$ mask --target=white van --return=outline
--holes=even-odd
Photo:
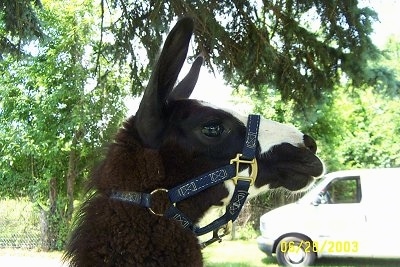
[[[341,171],[328,174],[312,189],[298,201],[273,210],[261,216],[260,221],[261,236],[257,240],[259,248],[270,256],[276,253],[277,260],[280,265],[293,266],[311,265],[318,257],[362,257],[385,258],[400,258],[400,168],[389,168],[387,169],[373,169]]]

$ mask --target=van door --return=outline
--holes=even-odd
[[[333,179],[320,193],[315,204],[315,213],[321,218],[321,222],[315,231],[318,242],[318,248],[316,248],[320,254],[330,255],[369,256],[370,253],[363,244],[365,241],[365,236],[367,232],[365,210],[362,201],[362,188],[359,175],[349,177],[341,177]]]
[[[365,204],[368,208],[366,216],[368,228],[368,243],[373,249],[373,257],[394,257],[398,258],[400,255],[400,248],[399,244],[400,236],[400,217],[399,212],[400,202],[398,190],[400,183],[400,177],[397,176],[398,172],[394,175],[387,170],[371,173],[369,177],[366,177],[365,181],[369,183],[367,187],[368,198],[365,200]]]

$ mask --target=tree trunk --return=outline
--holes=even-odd
[[[57,189],[57,179],[53,177],[50,179],[49,186],[49,196],[50,206],[48,211],[39,206],[40,212],[41,237],[41,247],[44,251],[48,251],[56,249],[57,235],[57,229],[58,228],[54,227],[53,218],[55,217],[57,209],[57,196],[58,198]]]
[[[72,142],[71,149],[69,156],[68,171],[66,179],[67,179],[66,183],[67,187],[67,204],[66,219],[68,223],[71,221],[73,212],[74,210],[74,191],[75,183],[77,176],[79,154],[76,147],[79,142],[82,135],[82,131],[81,130],[77,130],[74,134]]]

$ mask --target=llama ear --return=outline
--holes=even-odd
[[[159,58],[156,64],[147,86],[135,117],[135,126],[144,145],[153,148],[157,148],[160,142],[159,137],[164,128],[166,123],[163,112],[167,101],[176,81],[183,64],[186,58],[190,40],[194,29],[194,24],[192,18],[184,18],[178,21],[167,37]]]
[[[204,60],[202,55],[199,55],[193,63],[190,70],[183,80],[175,87],[169,96],[169,100],[185,99],[189,98],[191,94],[193,91],[198,79],[200,71],[202,65]]]

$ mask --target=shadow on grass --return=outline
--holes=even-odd
[[[269,257],[258,249],[257,244],[255,240],[250,240],[246,241],[224,241],[224,243],[212,245],[203,250],[203,254],[205,261],[205,267],[277,267],[278,265],[276,257]],[[400,259],[384,259],[362,258],[323,258],[321,259],[317,259],[314,266],[335,266],[339,267],[348,266],[361,266],[365,267],[380,266],[400,266]]]
[[[336,259],[330,258],[320,258],[322,259],[317,259],[316,263],[313,265],[318,266],[361,266],[365,267],[388,266],[400,266],[400,259],[385,259],[363,258],[334,258]]]
[[[345,266],[355,266],[370,267],[383,266],[396,267],[400,266],[400,259],[387,259],[365,258],[322,258],[317,260],[313,266],[323,267],[328,266],[344,267]],[[275,257],[266,257],[261,260],[266,266],[278,266],[278,264]]]

